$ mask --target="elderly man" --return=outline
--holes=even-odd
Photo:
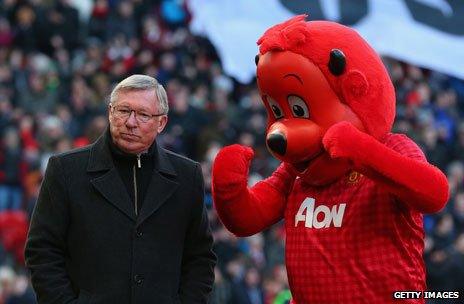
[[[26,263],[31,272],[33,284],[39,303],[90,303],[94,304],[122,303],[207,303],[214,279],[213,270],[216,260],[212,250],[212,239],[206,212],[203,202],[204,186],[200,165],[186,158],[163,149],[157,145],[155,138],[164,128],[167,122],[168,104],[165,90],[154,78],[142,75],[134,75],[125,79],[116,86],[111,94],[109,108],[109,128],[94,144],[50,158],[38,200],[33,214],[26,247]]]

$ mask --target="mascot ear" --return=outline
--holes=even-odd
[[[359,99],[367,95],[369,89],[369,85],[365,76],[363,73],[357,70],[352,70],[343,77],[341,85],[344,98],[348,101],[358,101],[359,103]]]

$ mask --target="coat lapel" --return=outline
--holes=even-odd
[[[118,172],[114,166],[108,172],[103,175],[93,179],[90,181],[97,191],[99,191],[105,199],[126,215],[132,220],[135,221],[135,211],[132,206],[131,200],[121,179]]]
[[[179,185],[176,179],[177,174],[163,149],[157,146],[155,169],[148,187],[142,207],[139,215],[137,218],[137,222],[136,226],[140,225],[144,221],[163,205],[174,192]]]
[[[128,217],[135,222],[135,212],[132,207],[131,200],[112,160],[110,151],[106,141],[108,140],[109,133],[108,129],[93,145],[90,151],[89,161],[87,169],[87,172],[94,172],[107,171],[106,173],[90,180],[91,183],[98,192],[110,203],[122,212]]]
[[[165,150],[156,145],[156,152],[155,169],[148,187],[143,204],[138,217],[136,217],[129,195],[118,172],[113,163],[111,156],[111,152],[106,141],[108,140],[109,132],[108,129],[94,144],[91,148],[87,170],[89,172],[94,172],[107,171],[102,175],[98,176],[90,181],[94,187],[104,198],[136,223],[137,227],[163,205],[172,195],[179,185],[176,179],[177,174],[166,154]]]

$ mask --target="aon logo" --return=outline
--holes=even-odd
[[[332,206],[332,209],[324,205],[320,205],[315,208],[315,199],[307,197],[302,203],[295,217],[295,226],[296,228],[299,222],[304,222],[306,228],[314,228],[318,229],[323,228],[328,228],[333,224],[334,227],[341,227],[345,209],[346,205],[345,203],[340,204]]]

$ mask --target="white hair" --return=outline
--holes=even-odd
[[[114,104],[117,100],[119,91],[144,90],[155,90],[156,95],[161,109],[162,113],[167,114],[169,110],[168,100],[166,92],[164,88],[155,78],[145,75],[138,74],[134,74],[124,79],[115,86],[110,95],[110,103]]]

